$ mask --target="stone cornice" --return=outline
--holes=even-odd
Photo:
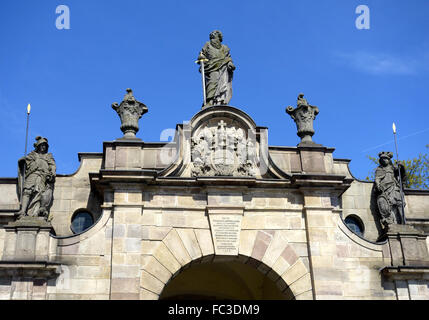
[[[381,269],[380,273],[387,278],[393,280],[417,280],[422,279],[420,280],[426,279],[429,275],[429,264],[424,266],[388,266]]]
[[[34,262],[18,261],[0,261],[0,277],[16,277],[14,276],[29,278],[41,278],[52,279],[58,277],[61,273],[61,264],[54,262],[39,261]]]

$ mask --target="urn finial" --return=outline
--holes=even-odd
[[[120,118],[121,122],[121,126],[120,128],[124,135],[122,139],[137,139],[136,134],[139,130],[138,121],[144,114],[148,112],[148,109],[146,105],[136,100],[133,94],[132,88],[126,88],[127,93],[119,106],[116,102],[112,104],[112,108],[117,112]]]

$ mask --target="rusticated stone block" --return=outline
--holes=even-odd
[[[162,282],[167,283],[170,279],[172,277],[172,273],[164,266],[157,260],[152,256],[143,256],[142,255],[141,260],[142,269],[146,271],[151,274]]]
[[[209,230],[199,229],[195,229],[195,234],[199,244],[201,250],[202,256],[210,256],[214,254],[213,239],[212,241],[211,231]]]
[[[165,244],[161,242],[155,251],[154,250],[153,256],[167,269],[174,275],[181,267],[181,265],[172,254],[166,246]]]
[[[306,267],[300,259],[296,263],[289,268],[287,270],[281,277],[289,286],[292,284],[307,273],[308,271]]]
[[[261,261],[269,245],[273,238],[273,234],[268,233],[263,231],[258,231],[253,248],[251,256],[255,259]]]
[[[310,274],[308,273],[302,277],[289,286],[290,290],[293,292],[295,296],[302,294],[302,293],[310,291],[312,289],[311,278]]]
[[[141,278],[140,283],[141,287],[156,294],[160,294],[162,291],[164,287],[164,283],[149,273],[142,269],[141,274]]]
[[[298,259],[299,258],[291,245],[287,245],[282,252],[281,255],[289,265],[293,265]]]
[[[263,262],[269,266],[272,266],[284,250],[288,243],[286,239],[282,237],[282,233],[281,231],[277,231],[274,236],[274,237],[269,246],[262,260]]]
[[[189,254],[185,248],[176,230],[174,229],[164,238],[163,242],[170,251],[175,257],[178,262],[183,266],[187,265],[192,260]]]
[[[198,241],[193,230],[191,229],[177,229],[177,232],[181,239],[192,260],[199,259],[202,255],[198,242]]]
[[[143,288],[140,289],[140,294],[139,296],[140,300],[157,300],[159,299],[159,295],[156,294]]]

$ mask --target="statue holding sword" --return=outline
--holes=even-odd
[[[200,53],[196,63],[200,64],[200,71],[202,75],[204,101],[203,108],[218,105],[227,105],[231,99],[232,95],[232,84],[233,72],[235,68],[230,55],[230,50],[227,46],[222,44],[223,38],[222,33],[217,30],[210,33],[210,41],[205,44]]]

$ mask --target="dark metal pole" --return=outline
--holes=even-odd
[[[405,212],[405,208],[404,203],[405,199],[403,190],[402,183],[401,171],[399,165],[399,159],[397,142],[396,129],[395,123],[393,123],[392,127],[393,129],[395,144],[396,153],[399,172],[400,191],[401,195],[402,214],[403,224],[406,224]]]

